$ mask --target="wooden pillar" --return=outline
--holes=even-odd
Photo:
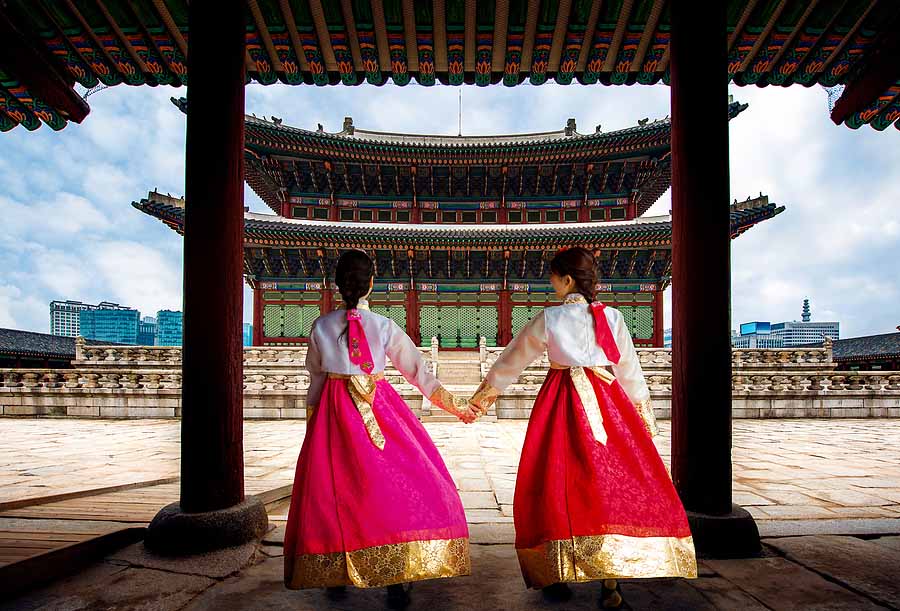
[[[244,93],[245,65],[245,7],[242,3],[193,0],[189,13],[190,38],[188,104],[186,142],[186,191],[184,255],[184,319],[180,509],[190,513],[213,511],[236,505],[244,499],[244,485],[242,419],[242,289]]]
[[[323,283],[322,297],[320,303],[320,313],[323,315],[332,312],[334,309],[334,300],[333,292],[331,289],[330,282],[326,279]]]
[[[263,308],[264,308],[262,296],[263,292],[260,288],[256,287],[253,290],[253,346],[261,346],[263,343]]]
[[[511,316],[511,295],[509,290],[504,289],[499,292],[498,319],[498,344],[505,347],[512,339]]]
[[[732,505],[731,413],[729,154],[727,99],[726,3],[708,3],[701,12],[686,1],[671,4],[672,24],[670,50],[672,135],[673,295],[673,328],[677,334],[673,343],[672,408],[672,454],[673,480],[688,513],[698,550],[713,555],[746,555],[759,549],[759,538],[755,523],[746,511]]]
[[[411,283],[409,288],[406,293],[405,301],[406,319],[406,332],[416,345],[422,345],[422,340],[420,330],[419,307],[417,290],[414,283]]]
[[[654,295],[654,332],[653,343],[654,347],[664,347],[664,294],[662,289],[657,289]]]

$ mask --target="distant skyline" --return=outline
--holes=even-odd
[[[1,135],[6,154],[0,158],[0,210],[6,223],[0,241],[0,326],[46,332],[48,303],[53,300],[116,301],[147,313],[181,306],[181,292],[182,238],[162,224],[129,206],[155,188],[179,196],[184,195],[184,116],[168,99],[186,95],[185,88],[134,88],[122,86],[104,90],[91,97],[92,112],[81,125],[71,124],[59,133],[44,127],[32,133],[20,128]],[[792,320],[799,317],[803,297],[809,297],[814,320],[840,320],[843,337],[893,332],[900,321],[900,281],[896,261],[900,261],[900,150],[894,130],[852,129],[830,123],[825,89],[729,87],[730,94],[750,107],[731,122],[731,198],[741,200],[763,193],[787,211],[755,227],[732,242],[732,327],[751,320]],[[462,134],[483,135],[557,130],[574,116],[580,133],[616,130],[669,115],[669,90],[666,86],[545,86],[462,88]],[[339,131],[346,115],[361,129],[456,135],[458,89],[449,87],[283,87],[247,86],[246,112],[281,118],[285,124],[314,130],[319,122],[327,132]],[[247,186],[244,203],[254,212],[271,212]],[[646,214],[668,214],[671,195],[667,192]],[[665,295],[665,327],[671,327],[671,289]],[[250,292],[245,286],[244,321],[252,322]]]

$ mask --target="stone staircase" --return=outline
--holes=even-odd
[[[456,394],[468,398],[477,388],[481,381],[479,354],[478,350],[466,351],[449,351],[445,350],[438,353],[438,377],[447,389]],[[422,421],[427,422],[457,421],[455,417],[436,407],[431,407],[430,412],[423,415]],[[493,420],[494,416],[483,418]]]

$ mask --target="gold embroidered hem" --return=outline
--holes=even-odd
[[[636,537],[614,534],[578,536],[569,539],[549,541],[532,548],[516,550],[523,576],[528,587],[538,589],[555,583],[568,582],[582,582],[605,579],[671,577],[697,578],[697,568],[695,552],[692,537]]]
[[[416,541],[371,547],[353,551],[318,554],[304,554],[293,558],[285,557],[285,586],[291,589],[318,588],[350,585],[361,588],[371,588],[422,580],[470,575],[471,571],[468,538]]]

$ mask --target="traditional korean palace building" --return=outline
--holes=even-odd
[[[308,131],[253,117],[246,117],[245,157],[247,182],[275,214],[245,213],[244,275],[253,289],[255,345],[293,345],[304,342],[314,319],[342,302],[336,288],[328,282],[341,249],[360,248],[374,254],[378,273],[371,301],[373,310],[394,319],[419,343],[437,336],[443,348],[476,348],[482,335],[490,346],[506,344],[538,309],[556,302],[548,278],[548,262],[560,247],[578,245],[595,250],[599,256],[599,298],[624,312],[637,346],[663,346],[663,294],[671,275],[671,218],[642,216],[670,185],[670,120],[642,121],[635,127],[612,132],[577,133],[574,118],[562,130],[537,134],[490,136],[428,136],[359,130],[348,117],[341,132]],[[732,237],[784,210],[762,197],[731,206]],[[134,206],[182,232],[184,201],[154,192]],[[735,116],[747,106],[732,102],[729,115]]]

